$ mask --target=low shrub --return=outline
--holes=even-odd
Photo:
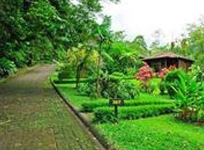
[[[109,97],[114,98],[132,99],[134,99],[138,94],[139,96],[139,91],[135,86],[134,84],[125,80],[124,80],[120,81],[120,82],[116,84],[114,83],[110,84],[109,89],[107,92],[109,93]]]
[[[95,108],[100,107],[109,106],[109,102],[105,100],[95,100],[97,101],[90,102],[86,102],[82,104],[82,108],[81,111],[84,112],[92,112]]]
[[[80,84],[78,89],[77,90],[80,95],[87,96],[92,98],[96,98],[97,96],[97,92],[95,82],[96,81],[92,78],[87,78],[84,83],[82,79],[82,83],[80,80]]]
[[[58,74],[58,79],[61,80],[69,78],[72,78],[76,76],[76,74],[73,69],[71,65],[72,64],[66,63],[58,63],[58,70],[57,68]]]
[[[0,77],[3,77],[14,74],[17,70],[17,68],[14,62],[9,60],[10,59],[8,59],[4,57],[2,58],[0,58]]]
[[[151,100],[125,100],[125,102],[124,106],[133,106],[148,105],[157,105],[170,104],[174,103],[174,101],[164,100],[159,100],[155,101]],[[102,107],[109,106],[109,102],[106,100],[95,100],[97,101],[87,102],[82,104],[82,108],[81,111],[84,112],[91,112],[95,109],[99,107]]]
[[[173,112],[174,106],[174,104],[165,104],[161,105],[148,105],[133,107],[120,107],[119,110],[118,119],[125,119],[130,120],[142,118],[153,116],[157,116],[163,114],[165,114]],[[94,120],[92,120],[96,123],[100,123],[113,122],[117,121],[117,118],[115,118],[114,113],[114,108],[108,107],[100,107],[94,110]]]
[[[76,81],[76,78],[66,78],[68,79],[64,79],[58,80],[59,79],[54,80],[54,83],[57,84],[70,84],[74,83],[75,85]],[[90,80],[86,78],[82,78],[81,77],[80,82],[83,87],[83,83],[86,83]]]
[[[165,85],[164,85],[168,93],[168,94],[171,98],[175,98],[177,94],[177,93],[174,88],[179,86],[180,83],[184,81],[187,77],[185,72],[183,72],[185,71],[181,69],[178,69],[174,70],[168,73],[162,82],[164,82]]]
[[[160,94],[160,90],[159,86],[160,88],[161,79],[159,78],[151,78],[153,79],[149,80],[148,84],[146,85],[148,85],[146,90],[148,94],[149,93],[155,95],[159,95]]]
[[[118,72],[114,72],[114,73],[110,75],[106,73],[101,74],[99,82],[100,82],[100,93],[102,97],[107,98],[116,98],[131,99],[135,98],[138,94],[139,96],[139,91],[136,87],[134,83],[128,81],[123,79],[124,75],[122,73]],[[90,77],[87,79],[87,83],[81,84],[82,88],[80,88],[78,89],[79,93],[86,94],[87,96],[94,97],[98,97],[96,96],[97,92],[96,87],[96,81],[97,81],[94,77]]]
[[[101,93],[103,97],[108,98],[118,98],[129,99],[133,99],[137,94],[138,96],[139,92],[136,88],[133,83],[129,82],[126,80],[124,80],[124,74],[119,72],[115,72],[105,77],[101,82],[101,89],[102,93]]]
[[[142,81],[141,88],[145,90],[146,91],[148,87],[148,81],[154,76],[154,72],[153,71],[149,66],[147,63],[144,63],[143,65],[138,71],[135,76],[135,77],[137,80],[141,80]]]

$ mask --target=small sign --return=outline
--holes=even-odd
[[[124,99],[120,98],[115,98],[117,99],[110,99],[109,104],[112,106],[123,106],[124,104]]]
[[[116,118],[118,118],[118,106],[123,106],[124,104],[124,99],[120,98],[116,98],[114,99],[110,99],[109,104],[112,106],[114,106],[114,113]]]

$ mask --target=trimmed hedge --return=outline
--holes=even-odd
[[[76,79],[75,78],[71,78],[69,79],[55,80],[54,81],[55,84],[67,84],[76,83]],[[86,83],[91,79],[85,78],[81,78],[80,81],[80,83]]]
[[[81,107],[82,105],[81,111],[84,112],[91,112],[96,108],[98,107],[109,106],[109,101],[107,100],[96,100],[94,101],[82,103]]]
[[[153,116],[156,116],[164,114],[172,113],[175,105],[173,104],[162,104],[160,105],[143,105],[135,107],[120,107],[119,110],[118,119],[126,120],[130,120],[142,118]],[[94,110],[94,117],[93,121],[96,123],[97,123],[116,122],[117,120],[114,115],[114,107],[99,107]]]
[[[125,100],[125,102],[124,106],[134,106],[147,105],[151,105],[151,104],[155,105],[158,104],[156,105],[165,104],[170,104],[174,103],[174,101],[164,100],[159,100],[155,101],[151,100]],[[96,100],[98,101],[87,102],[82,104],[82,108],[81,111],[84,112],[92,112],[95,108],[100,107],[110,106],[109,105],[109,101],[107,100]]]

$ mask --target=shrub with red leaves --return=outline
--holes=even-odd
[[[168,69],[169,69],[169,71],[175,70],[176,68],[176,66],[174,65],[170,65]]]
[[[145,64],[139,69],[137,74],[136,75],[136,79],[141,80],[147,80],[153,77],[154,75],[153,71],[152,70],[147,63],[143,63]]]
[[[170,71],[174,70],[176,67],[175,65],[170,65],[168,69],[166,68],[162,68],[157,74],[158,77],[160,78],[164,78],[166,74]]]
[[[157,75],[159,78],[163,78],[169,71],[170,70],[166,68],[162,68],[157,74]]]
[[[154,76],[154,73],[147,63],[144,63],[142,67],[138,70],[138,72],[135,77],[137,78],[135,79],[142,80],[143,81],[141,85],[143,89],[147,89],[148,85],[148,80]]]

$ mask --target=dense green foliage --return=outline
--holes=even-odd
[[[168,73],[162,82],[162,88],[163,88],[167,90],[170,97],[176,99],[177,106],[178,112],[176,116],[178,118],[184,121],[191,122],[204,122],[204,85],[201,78],[197,78],[200,77],[199,70],[198,71],[194,69],[190,72],[188,74],[182,70],[181,69],[177,69]],[[197,72],[196,74],[194,73]]]
[[[139,59],[140,49],[134,48],[122,41],[115,41],[117,42],[113,42],[110,46],[105,48],[106,53],[108,53],[111,58],[111,59],[104,58],[105,63],[106,62],[105,66],[107,70],[111,73],[116,72],[121,72],[127,75],[134,75],[134,74],[136,71],[142,64],[141,60]],[[139,43],[138,46],[140,46]]]
[[[165,87],[170,97],[175,98],[175,97],[177,93],[174,88],[179,86],[179,85],[182,81],[182,80],[186,78],[186,73],[183,71],[185,70],[179,69],[175,70],[174,70],[168,73],[164,79],[163,81],[165,85]]]
[[[11,72],[14,72],[17,68],[32,64],[39,61],[50,61],[54,59],[64,58],[66,50],[71,47],[79,44],[80,43],[86,43],[89,41],[97,41],[98,37],[97,32],[97,28],[101,25],[96,22],[96,17],[97,13],[101,12],[102,6],[99,0],[94,0],[90,2],[85,0],[79,1],[79,4],[73,4],[72,1],[63,0],[59,1],[53,0],[36,1],[24,0],[18,0],[14,1],[10,0],[0,0],[0,33],[1,31],[0,38],[0,75],[3,76],[7,75]],[[119,0],[111,0],[110,1],[116,2]]]
[[[114,73],[109,75],[106,73],[102,73],[99,79],[100,91],[100,95],[105,98],[117,98],[130,99],[134,99],[139,93],[139,92],[134,83],[130,82],[124,78],[124,74],[123,73],[115,72]],[[96,97],[96,92],[95,83],[96,79],[93,77],[88,81],[90,82],[82,84],[78,90],[81,93],[88,96],[92,97]]]

